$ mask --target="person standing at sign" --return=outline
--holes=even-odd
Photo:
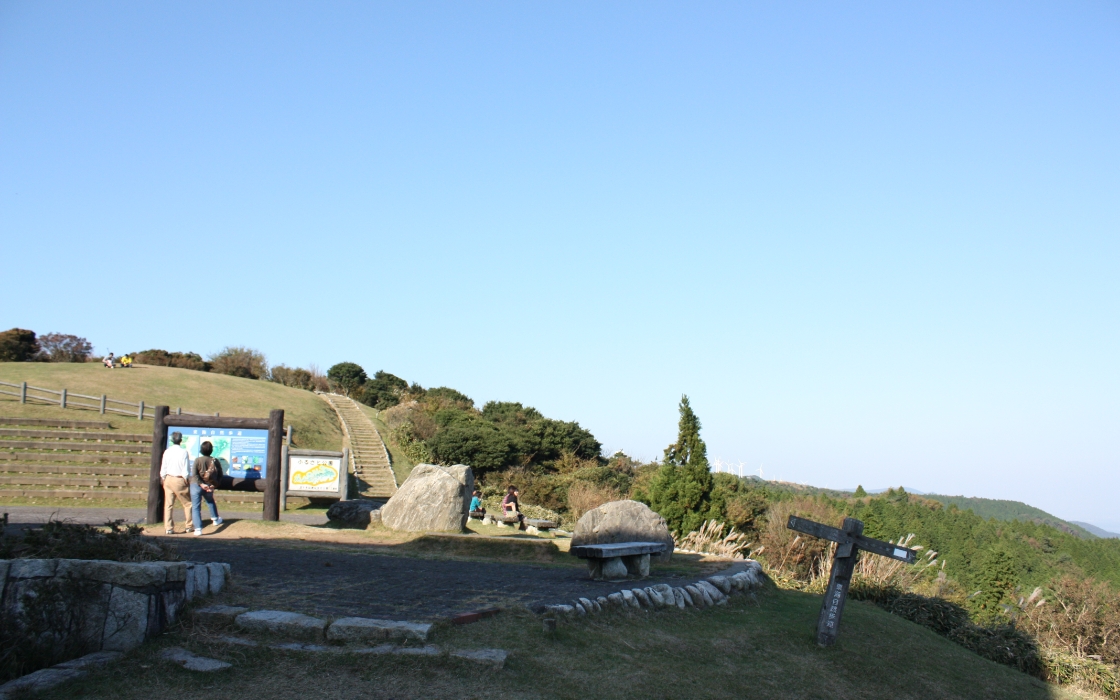
[[[195,459],[189,476],[193,520],[195,524],[194,534],[199,537],[202,533],[201,501],[205,499],[214,525],[222,525],[223,519],[219,516],[213,493],[215,480],[220,482],[221,474],[221,469],[216,460],[212,457],[213,447],[211,442],[205,440],[200,446],[201,455]]]
[[[181,445],[183,435],[177,431],[171,434],[172,444],[166,448],[163,455],[160,472],[160,477],[164,493],[164,520],[166,527],[166,534],[174,534],[173,511],[174,501],[177,497],[183,508],[187,531],[192,530],[193,524],[188,484],[191,465],[189,454]]]

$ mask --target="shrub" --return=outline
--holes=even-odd
[[[38,337],[40,348],[39,358],[49,362],[85,362],[89,357],[92,351],[92,344],[84,338],[72,335],[53,333]]]
[[[35,333],[29,330],[17,328],[13,328],[0,334],[0,362],[20,362],[32,360],[39,352],[41,348]]]
[[[212,372],[240,377],[256,379],[266,379],[269,374],[267,362],[263,353],[246,347],[234,346],[228,346],[209,358]]]
[[[278,366],[271,368],[270,377],[271,381],[290,387],[308,390],[314,390],[315,386],[314,377],[310,371],[300,368],[290,368],[283,365]]]
[[[573,519],[577,521],[587,512],[605,503],[622,499],[622,495],[615,489],[609,486],[602,486],[589,481],[576,480],[569,485],[567,493],[567,505]]]
[[[189,369],[199,371],[210,371],[211,367],[199,354],[191,352],[170,352],[160,349],[153,349],[131,354],[135,363],[154,366],[162,366]]]
[[[29,529],[24,534],[22,540],[15,543],[8,542],[10,556],[41,559],[46,558],[93,559],[127,562],[174,561],[179,559],[177,552],[170,546],[144,536],[141,526],[130,524],[126,525],[123,520],[107,522],[103,529],[88,525],[51,521],[38,528]]]
[[[358,364],[351,362],[342,362],[334,365],[329,369],[326,376],[333,390],[340,392],[349,397],[364,385],[368,379],[365,370]]]
[[[368,405],[380,410],[388,409],[399,404],[402,398],[408,391],[408,384],[405,380],[379,369],[375,374],[373,379],[367,381],[361,388],[359,400]]]

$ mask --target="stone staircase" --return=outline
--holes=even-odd
[[[152,434],[129,433],[113,428],[109,422],[93,421],[0,417],[0,497],[43,498],[90,498],[146,501],[149,481]],[[218,491],[217,502],[263,502],[262,494],[253,492]]]
[[[388,498],[396,493],[397,485],[386,446],[375,426],[352,399],[340,394],[319,394],[333,407],[340,419],[345,434],[349,443],[358,492],[363,498]]]

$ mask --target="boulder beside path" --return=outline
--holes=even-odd
[[[413,469],[408,478],[381,509],[381,523],[392,530],[414,532],[445,531],[460,531],[465,527],[469,511],[470,498],[474,488],[473,471],[466,465],[456,465],[449,467],[427,464],[420,464]]]
[[[666,562],[670,560],[674,547],[674,542],[664,518],[644,504],[631,500],[609,502],[587,512],[580,518],[571,539],[571,546],[591,544],[613,544],[627,542],[661,542],[666,544],[666,550],[662,555],[660,561]]]

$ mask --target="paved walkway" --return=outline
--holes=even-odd
[[[323,616],[356,616],[421,621],[432,620],[489,606],[532,605],[570,602],[580,597],[594,598],[628,587],[624,582],[608,583],[589,580],[586,567],[434,559],[388,554],[368,546],[291,540],[196,538],[185,534],[171,538],[186,560],[230,562],[233,573],[233,585],[220,602],[231,604],[241,603]],[[138,509],[58,508],[7,506],[0,511],[9,513],[12,528],[45,522],[51,517],[96,525],[118,518],[140,523],[146,512]],[[659,575],[655,565],[652,576],[641,585],[663,584],[682,585],[700,579],[700,573]],[[315,524],[325,522],[325,516],[288,514],[282,519]],[[235,518],[260,517],[260,512],[230,514]]]
[[[143,524],[147,510],[139,508],[96,508],[74,507],[8,506],[0,506],[0,515],[8,513],[10,530],[22,529],[22,526],[42,524],[52,519],[82,524],[102,525],[111,520],[123,519],[128,523]],[[325,524],[328,520],[324,514],[301,514],[297,512],[287,512],[281,515],[281,520],[311,525]],[[261,519],[263,513],[258,509],[248,511],[228,511],[230,517],[241,519]],[[182,508],[176,504],[175,518],[177,523],[182,523]],[[208,520],[209,514],[203,504],[203,514]]]

